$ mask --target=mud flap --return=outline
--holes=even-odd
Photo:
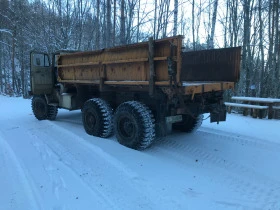
[[[217,122],[217,124],[221,121],[226,121],[226,107],[224,104],[220,106],[217,109],[213,110],[210,114],[210,121],[211,123],[216,122]]]

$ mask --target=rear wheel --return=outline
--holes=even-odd
[[[117,139],[119,143],[127,147],[138,150],[142,150],[145,149],[151,145],[155,138],[155,122],[154,118],[150,109],[143,104],[139,102],[135,101],[127,101],[129,102],[122,103],[117,109],[115,113],[114,120],[114,128]]]
[[[32,110],[35,117],[39,120],[44,120],[48,119],[51,120],[55,120],[55,119],[57,115],[58,110],[56,106],[52,106],[48,105],[46,100],[44,96],[34,96],[32,99]]]
[[[56,106],[52,106],[48,105],[48,114],[47,119],[51,120],[55,120],[58,112],[58,108]]]
[[[104,100],[98,98],[94,98],[87,101],[85,103],[82,110],[82,118],[85,131],[90,135],[106,138],[112,135],[113,128],[112,119],[113,118],[112,109]]]
[[[203,115],[198,115],[200,116],[195,117],[188,115],[183,115],[182,118],[183,118],[182,122],[174,123],[172,126],[172,127],[174,130],[178,130],[184,132],[191,132],[195,131],[201,126],[203,119]]]

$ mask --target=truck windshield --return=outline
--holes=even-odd
[[[48,55],[44,54],[33,54],[33,65],[37,66],[48,67],[50,66],[49,59]]]

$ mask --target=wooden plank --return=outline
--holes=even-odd
[[[268,109],[268,106],[254,105],[249,104],[245,104],[235,103],[225,102],[226,107],[227,106],[236,107],[245,108],[260,109]]]
[[[238,96],[234,96],[230,99],[234,100],[245,101],[257,102],[264,103],[280,103],[280,99],[276,98],[269,98],[253,97],[248,97]]]

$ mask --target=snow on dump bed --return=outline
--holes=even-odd
[[[80,111],[70,111],[59,110],[57,121],[38,121],[32,114],[29,100],[0,96],[0,201],[0,210],[47,209],[67,210],[118,209],[122,210],[141,209],[197,209],[230,210],[234,209],[255,210],[275,210],[280,209],[280,134],[279,130],[280,120],[257,119],[231,114],[227,116],[227,122],[222,122],[218,125],[204,121],[202,127],[194,134],[172,133],[167,137],[158,141],[150,148],[141,152],[126,148],[119,144],[114,137],[103,139],[87,135],[83,128]]]

